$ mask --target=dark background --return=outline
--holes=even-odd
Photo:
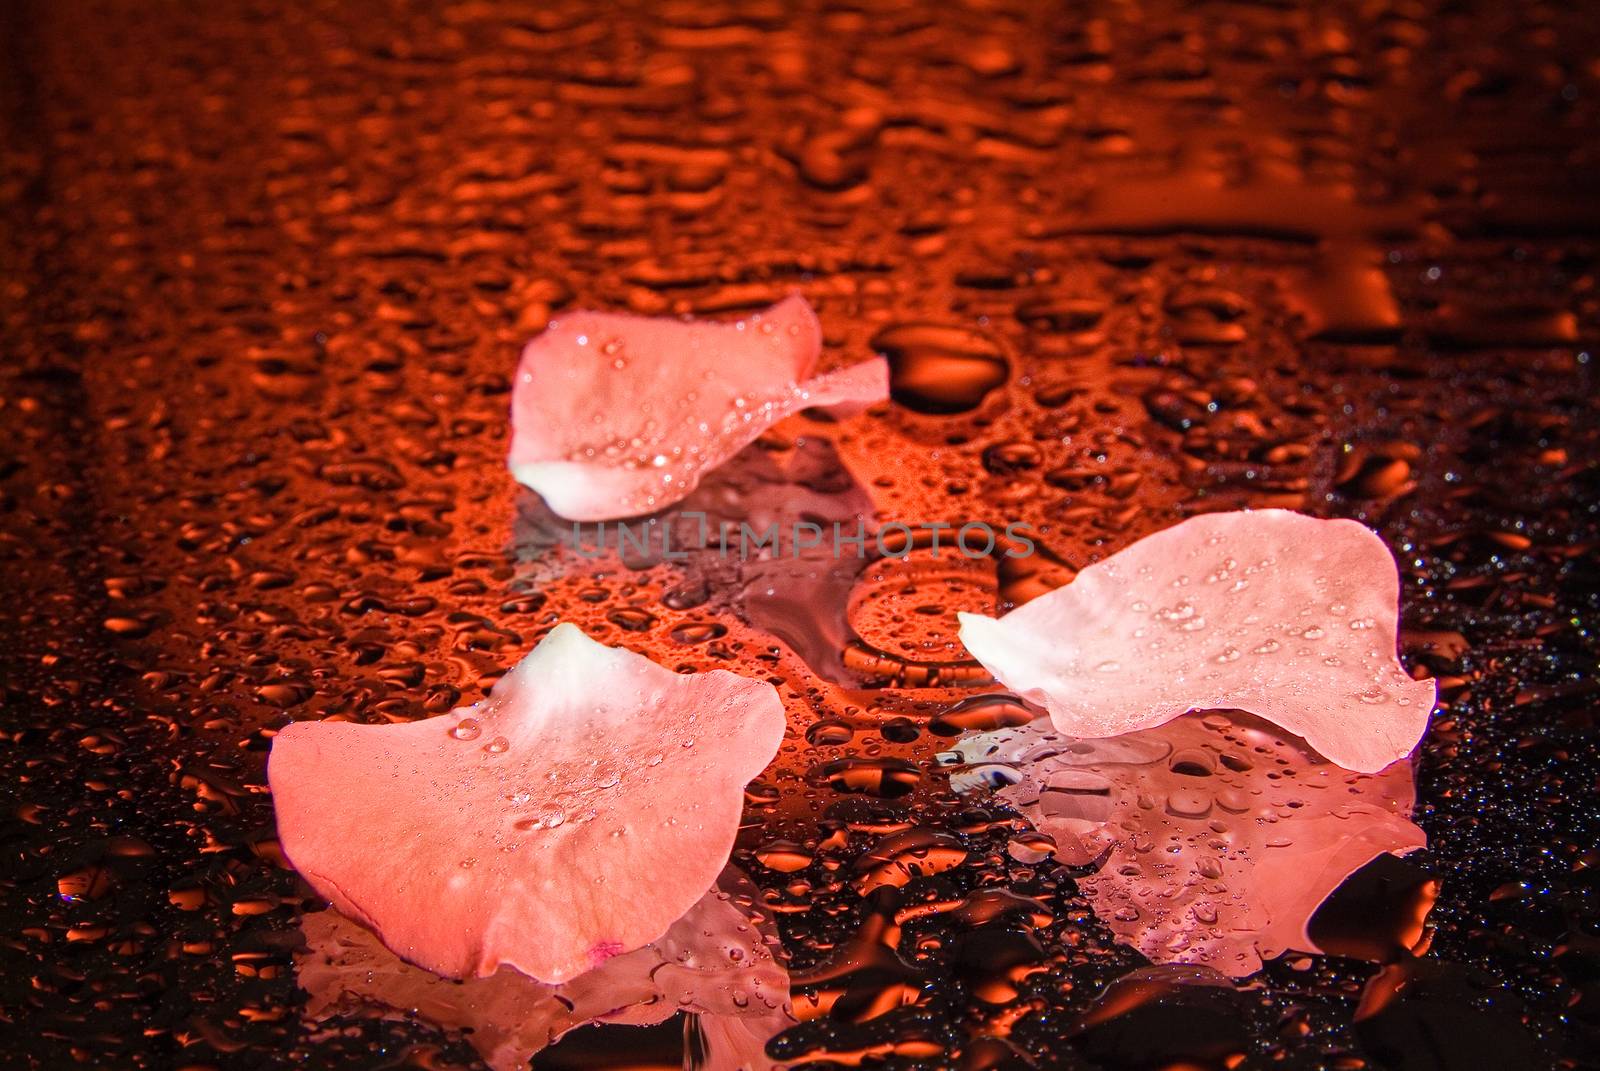
[[[955,888],[1000,883],[1049,901],[1056,920],[1020,946],[1041,965],[1013,1002],[981,1001],[961,959],[1000,955],[937,919],[904,944],[915,1002],[859,1022],[827,1017],[777,1042],[789,1056],[857,1051],[922,1066],[1147,1066],[1245,1051],[1248,1067],[1594,1066],[1596,1015],[1596,548],[1600,477],[1593,375],[1600,23],[1590,5],[1387,2],[1297,8],[1270,4],[909,4],[107,3],[11,1],[0,12],[0,563],[0,1064],[21,1067],[430,1067],[466,1064],[471,1051],[409,1024],[367,1024],[313,1042],[300,1029],[290,956],[306,892],[278,862],[262,766],[272,730],[295,718],[409,719],[469,702],[558,619],[686,668],[727,665],[785,680],[794,731],[736,856],[771,893],[804,902],[779,918],[797,970],[826,960],[872,911],[819,860],[801,897],[752,860],[759,842],[893,820],[962,837],[973,862],[939,879]],[[1063,1040],[1098,990],[1142,961],[1112,944],[1063,874],[1010,861],[1003,812],[973,812],[943,789],[930,736],[881,740],[883,719],[923,721],[961,690],[918,688],[926,671],[830,682],[723,599],[682,610],[671,569],[569,572],[528,549],[515,519],[538,509],[505,475],[507,385],[519,345],[563,306],[724,316],[758,307],[796,287],[820,309],[833,364],[888,348],[899,372],[926,356],[925,323],[969,329],[963,361],[1004,365],[1006,382],[955,414],[926,414],[906,390],[836,445],[884,517],[1030,521],[1065,570],[1198,510],[1272,504],[1365,520],[1383,533],[1403,566],[1407,657],[1440,677],[1442,704],[1419,757],[1419,814],[1440,888],[1431,947],[1400,998],[1355,1022],[1373,964],[1328,956],[1278,961],[1216,1008],[1135,1023],[1128,1038]],[[1005,597],[1006,577],[947,577],[944,615],[862,617],[851,648],[922,666],[952,665],[948,611]],[[907,764],[915,790],[844,796],[817,768],[862,753]],[[852,721],[851,744],[804,743],[819,715]],[[715,649],[684,642],[680,625],[708,620],[730,631]],[[781,461],[797,448],[787,431],[753,448]],[[837,858],[847,868],[872,840],[854,836]]]

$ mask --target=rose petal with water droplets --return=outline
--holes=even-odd
[[[545,982],[561,982],[661,936],[709,887],[732,851],[746,785],[772,760],[786,727],[783,706],[773,686],[720,670],[680,676],[630,652],[601,645],[564,623],[497,683],[487,699],[472,708],[401,726],[302,721],[281,731],[274,741],[268,769],[282,847],[296,869],[340,910],[375,931],[396,954],[435,973],[455,977],[486,976],[505,963]]]
[[[1158,725],[1191,709],[1246,709],[1304,738],[1327,758],[1349,769],[1373,773],[1412,751],[1425,730],[1435,697],[1434,682],[1412,680],[1397,662],[1398,578],[1393,558],[1377,535],[1354,521],[1316,519],[1281,509],[1201,515],[1159,532],[1080,572],[1070,584],[1040,597],[998,620],[963,612],[960,636],[973,655],[1006,687],[1048,711],[1060,732],[1089,737],[1112,736]]]
[[[805,408],[820,407],[844,416],[888,397],[888,367],[880,358],[812,377],[821,352],[822,329],[811,307],[797,294],[737,323],[696,322],[587,311],[565,312],[523,350],[511,399],[513,432],[509,463],[514,478],[541,494],[554,512],[570,520],[595,521],[639,515],[664,508],[691,493],[704,473],[725,462],[776,422]]]

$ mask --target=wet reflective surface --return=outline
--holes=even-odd
[[[1383,3],[1330,11],[1144,3],[1090,15],[1017,5],[645,5],[621,14],[488,1],[425,6],[328,5],[286,16],[269,6],[6,5],[0,171],[0,376],[4,866],[0,868],[0,1017],[11,1067],[474,1067],[471,1041],[420,1022],[360,1013],[307,1025],[302,921],[325,908],[281,861],[263,767],[273,733],[295,719],[406,722],[474,702],[558,620],[675,669],[728,668],[778,683],[791,723],[777,762],[749,791],[734,864],[758,891],[749,906],[777,936],[796,1019],[765,1046],[775,1063],[965,1068],[1586,1066],[1597,1046],[1595,632],[1600,459],[1594,383],[1596,27],[1581,11]],[[1362,865],[1306,925],[1309,942],[1245,978],[1183,962],[1151,963],[1103,898],[1119,881],[1033,827],[1007,794],[956,784],[940,753],[1025,723],[955,640],[956,611],[1001,612],[1069,580],[1076,570],[1194,512],[1277,505],[1371,524],[1400,560],[1404,661],[1438,678],[1441,702],[1410,778],[1427,849]],[[964,559],[911,540],[901,558],[582,555],[561,543],[562,524],[505,472],[510,380],[521,345],[563,308],[737,317],[798,288],[820,312],[826,371],[885,353],[893,399],[845,423],[806,413],[770,430],[674,509],[733,520],[1031,524],[1038,553]],[[705,1066],[747,1040],[695,1002],[657,1028],[585,1027],[539,1055],[538,1067]],[[1159,822],[1190,821],[1165,789]]]

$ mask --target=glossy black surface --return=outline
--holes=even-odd
[[[1385,3],[1318,8],[1149,2],[1085,11],[1028,4],[633,4],[618,12],[563,3],[132,4],[13,2],[0,11],[0,427],[0,800],[0,1065],[42,1068],[468,1067],[473,1050],[417,1024],[360,1020],[308,1033],[291,963],[300,912],[321,906],[280,862],[262,767],[272,731],[294,718],[416,719],[473,700],[558,619],[677,667],[726,667],[783,680],[791,740],[752,800],[736,858],[773,904],[802,1002],[832,988],[838,1002],[771,1043],[777,1059],[963,1068],[1221,1066],[1449,1068],[1595,1065],[1600,758],[1595,725],[1600,463],[1594,380],[1598,26],[1582,6]],[[952,611],[1026,599],[1033,577],[888,569],[759,608],[725,575],[701,592],[671,565],[559,569],[539,547],[540,506],[505,474],[508,382],[520,344],[566,306],[731,316],[799,287],[821,311],[831,363],[887,351],[897,365],[896,400],[848,427],[787,423],[738,461],[737,479],[808,458],[833,476],[806,485],[849,516],[864,491],[883,518],[1025,520],[1040,529],[1060,575],[1200,509],[1275,505],[1365,520],[1401,561],[1406,660],[1438,676],[1442,700],[1416,772],[1426,869],[1440,881],[1427,951],[1388,970],[1354,957],[1290,956],[1233,989],[1159,982],[1138,1000],[1100,994],[1145,963],[1096,920],[1065,868],[1017,861],[1015,815],[947,790],[928,720],[983,685],[961,671]],[[865,896],[853,880],[888,835],[965,851],[958,866]],[[1415,876],[1387,879],[1320,921],[1359,954]],[[1003,887],[1045,910],[903,912]],[[905,368],[954,355],[947,391],[933,399],[906,385]],[[573,1034],[548,1066],[617,1066],[604,1045]],[[633,1044],[632,1059],[675,1060],[669,1030]],[[792,873],[762,863],[779,839],[811,858]]]

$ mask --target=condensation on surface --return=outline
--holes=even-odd
[[[1251,1060],[1292,1068],[1395,1061],[1418,1036],[1499,1040],[1537,1063],[1594,1052],[1595,680],[1597,428],[1591,356],[1595,339],[1595,20],[1555,4],[1200,8],[1161,1],[1082,11],[1035,5],[638,5],[606,13],[569,3],[124,5],[11,2],[0,16],[0,344],[0,536],[5,812],[0,998],[11,1064],[36,1067],[471,1066],[471,1046],[417,1023],[364,1019],[308,1036],[291,967],[301,916],[324,906],[281,863],[263,769],[272,734],[294,720],[411,721],[475,701],[559,619],[677,669],[725,668],[777,682],[791,725],[777,764],[749,789],[735,860],[761,888],[789,956],[799,1023],[769,1043],[774,1059],[961,1069]],[[954,639],[955,611],[1001,612],[1066,581],[1081,567],[1198,511],[1274,505],[1369,523],[1400,560],[1404,662],[1437,678],[1442,702],[1417,764],[1418,817],[1440,887],[1424,958],[1380,966],[1349,956],[1274,959],[1241,990],[1164,972],[1107,987],[1148,964],[1090,909],[1079,879],[1000,798],[958,798],[935,759],[953,734],[1013,720],[1002,702],[954,707],[994,689]],[[581,557],[551,538],[551,517],[505,472],[510,381],[521,346],[563,309],[736,319],[794,290],[819,310],[826,370],[885,354],[892,399],[843,423],[804,413],[774,428],[697,489],[717,510],[926,523],[1030,524],[1037,555],[761,562]]]

